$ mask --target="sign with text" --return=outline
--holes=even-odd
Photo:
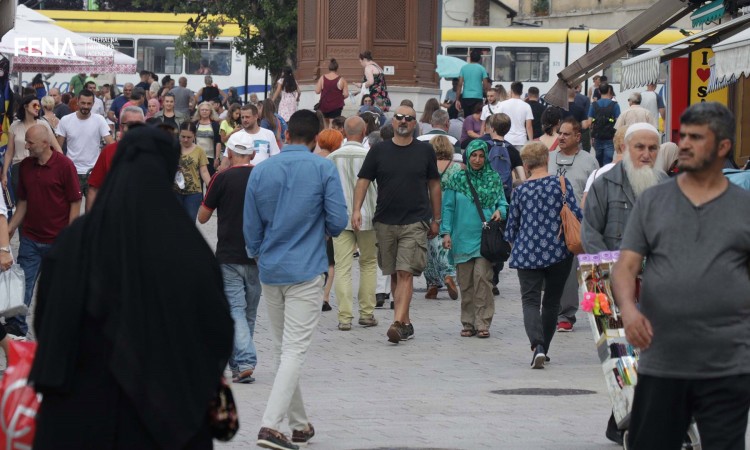
[[[711,67],[709,62],[715,53],[709,48],[704,48],[691,53],[690,60],[690,85],[689,89],[690,95],[689,105],[707,101],[712,101],[727,105],[728,99],[728,88],[723,88],[719,90],[709,93],[708,88],[711,76]]]

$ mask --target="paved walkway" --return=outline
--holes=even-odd
[[[332,298],[334,310],[323,314],[304,368],[301,383],[309,415],[317,434],[308,448],[323,450],[352,449],[617,449],[603,437],[610,407],[588,324],[582,314],[575,332],[555,335],[550,356],[552,360],[544,370],[530,370],[531,353],[523,326],[516,271],[506,269],[501,273],[500,296],[496,297],[496,312],[489,339],[460,338],[459,301],[451,301],[443,290],[437,300],[424,300],[425,285],[423,277],[417,281],[412,308],[415,339],[395,345],[387,342],[385,333],[393,317],[391,309],[375,310],[380,325],[370,328],[355,326],[348,332],[337,331],[336,300]],[[257,381],[251,385],[233,385],[241,422],[240,432],[230,443],[216,445],[220,449],[245,449],[254,447],[263,412],[273,381],[270,338],[265,305],[261,299],[256,336],[259,362],[255,374]],[[498,395],[492,391],[521,388],[580,390],[593,391],[587,395]],[[210,242],[214,243],[213,220],[202,229]]]

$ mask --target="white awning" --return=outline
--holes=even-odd
[[[713,46],[715,67],[716,72],[715,76],[717,80],[739,79],[743,75],[750,76],[750,28],[729,38],[720,43]]]
[[[679,40],[675,42],[648,52],[623,62],[622,67],[622,89],[629,89],[639,87],[657,81],[659,73],[659,67],[661,63],[691,52],[698,49],[707,47],[728,37],[736,34],[750,26],[750,15],[746,15]]]

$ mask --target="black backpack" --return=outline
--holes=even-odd
[[[599,107],[598,101],[593,103],[594,115],[592,121],[592,130],[591,135],[596,139],[610,140],[613,139],[615,132],[615,123],[614,110],[616,103],[612,100],[606,107]]]

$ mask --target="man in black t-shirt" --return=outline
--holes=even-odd
[[[367,154],[359,173],[354,195],[352,218],[352,226],[355,231],[359,230],[362,222],[361,209],[369,184],[374,181],[378,183],[376,209],[373,221],[378,243],[378,262],[383,273],[391,276],[395,303],[394,322],[387,331],[388,341],[395,343],[412,338],[415,333],[408,313],[413,290],[413,276],[420,276],[426,265],[427,251],[427,239],[437,235],[441,218],[441,188],[435,153],[430,145],[413,138],[413,134],[417,125],[415,109],[407,106],[399,106],[392,120],[395,135],[392,140],[386,140],[372,147]]]
[[[532,109],[533,119],[532,123],[533,135],[533,139],[538,139],[543,134],[541,120],[542,113],[543,113],[547,106],[539,100],[540,93],[537,87],[532,86],[528,90],[528,96],[526,101]]]
[[[232,167],[219,173],[212,179],[198,214],[198,221],[203,224],[209,220],[214,210],[218,210],[217,242],[216,255],[223,275],[224,287],[235,329],[233,354],[230,363],[234,382],[247,384],[255,381],[252,375],[257,362],[257,355],[253,339],[257,310],[261,292],[261,286],[256,262],[247,256],[243,231],[243,214],[246,189],[252,168],[251,161],[255,154],[252,148],[237,144],[228,148],[228,157]]]

